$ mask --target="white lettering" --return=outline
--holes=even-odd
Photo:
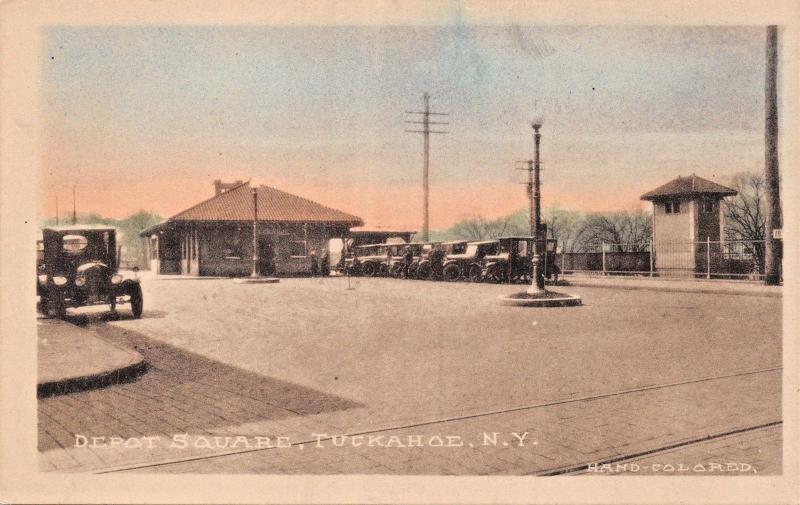
[[[187,432],[182,434],[174,434],[172,438],[172,442],[171,447],[176,448],[185,449],[188,445],[188,436]],[[175,445],[179,443],[181,445]]]

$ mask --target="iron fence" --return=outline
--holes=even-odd
[[[747,241],[743,240],[721,241],[700,241],[660,242],[641,244],[623,244],[604,242],[588,246],[584,252],[558,252],[555,259],[563,273],[592,273],[602,275],[638,275],[664,277],[720,279],[743,279],[762,280],[764,275],[764,241]]]

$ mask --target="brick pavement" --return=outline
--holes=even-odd
[[[765,427],[659,452],[655,454],[637,458],[633,458],[607,465],[599,465],[580,473],[596,475],[775,475],[781,474],[782,451],[782,425]]]
[[[101,448],[94,449],[72,448],[49,450],[43,454],[44,467],[76,471],[132,468],[139,472],[244,473],[309,473],[328,474],[357,473],[465,475],[538,474],[648,451],[764,424],[780,421],[780,370],[775,370],[605,396],[492,413],[476,414],[465,418],[432,420],[428,423],[368,431],[360,440],[357,426],[362,408],[351,409],[355,429],[347,431],[352,437],[338,437],[342,432],[329,429],[322,414],[306,420],[306,426],[268,423],[251,423],[194,433],[188,440],[189,445],[223,434],[248,436],[254,445],[257,435],[286,435],[292,446],[244,452],[244,446],[233,449],[177,449],[167,447],[171,434],[178,432],[181,416],[172,417],[162,412],[162,422],[154,421],[163,436],[157,447],[148,451]],[[731,436],[726,447],[736,446],[734,460],[750,464],[759,474],[780,472],[780,462],[748,451],[749,442],[737,446],[737,438]],[[369,435],[380,438],[372,441],[390,446],[366,446]],[[311,433],[337,435],[337,439],[315,438]],[[447,447],[447,436],[458,437],[451,447]],[[525,437],[521,446],[514,433]]]

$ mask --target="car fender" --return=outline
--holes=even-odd
[[[139,286],[140,284],[139,279],[128,278],[123,280],[115,286],[114,290],[117,296],[123,295],[128,293],[130,289],[134,286]]]
[[[446,268],[448,266],[452,264],[455,264],[460,266],[461,261],[457,259],[451,259],[443,262],[442,267],[442,268]]]

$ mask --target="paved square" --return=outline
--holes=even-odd
[[[160,471],[315,473],[538,474],[577,470],[583,465],[681,444],[681,449],[735,431],[747,434],[765,424],[780,432],[781,298],[574,287],[561,289],[582,296],[583,307],[536,309],[504,307],[495,303],[496,296],[523,288],[518,286],[407,281],[391,279],[352,279],[352,291],[344,278],[286,279],[275,285],[240,285],[228,280],[144,280],[146,309],[143,319],[109,320],[93,313],[70,316],[72,320],[118,345],[139,350],[151,365],[150,371],[134,383],[40,400],[40,446],[43,468],[75,471],[121,469]],[[159,437],[148,448],[73,447],[75,436]],[[391,437],[460,437],[461,446],[397,445]],[[393,446],[365,446],[321,435],[381,436]],[[280,437],[288,439],[291,448],[255,447],[256,437]],[[780,472],[779,459],[760,456],[766,471]],[[176,447],[173,437],[185,434],[187,447]],[[215,435],[226,443],[205,446]],[[497,444],[484,440],[499,432]],[[515,435],[527,437],[517,446]]]

